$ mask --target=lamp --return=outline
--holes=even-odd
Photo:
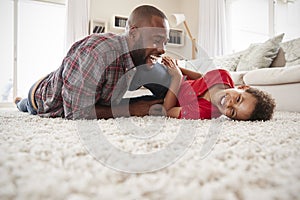
[[[185,16],[184,14],[172,14],[169,20],[169,21],[171,25],[171,26],[175,27],[182,23],[184,24],[185,28],[187,31],[189,37],[192,42],[192,59],[195,59],[196,55],[195,57],[197,51],[198,51],[197,49],[195,37],[194,39],[193,37],[188,26],[186,21]]]

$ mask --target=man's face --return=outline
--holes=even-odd
[[[232,119],[241,120],[248,120],[254,110],[255,106],[257,102],[256,98],[251,94],[245,91],[245,89],[230,88],[225,90],[221,93],[218,96],[217,103],[216,107],[217,106],[221,113]]]
[[[154,16],[153,15],[150,25],[141,28],[137,27],[136,28],[135,32],[136,36],[135,40],[131,54],[133,61],[136,66],[147,64],[147,66],[151,67],[153,63],[151,56],[152,55],[156,56],[157,57],[165,53],[165,47],[167,43],[169,35],[169,29],[168,22],[165,20],[161,18]]]

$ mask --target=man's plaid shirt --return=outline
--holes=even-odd
[[[64,59],[60,67],[55,71],[46,76],[41,82],[35,92],[35,99],[38,109],[38,115],[45,117],[64,117],[69,119],[76,118],[88,118],[96,103],[103,105],[110,105],[112,99],[112,102],[119,103],[127,89],[135,73],[134,66],[133,62],[130,56],[125,35],[116,35],[107,33],[102,35],[96,34],[91,35],[77,42],[73,45]]]

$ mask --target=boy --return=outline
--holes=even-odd
[[[263,120],[263,121],[271,119],[275,108],[275,102],[269,94],[252,87],[243,85],[235,88],[229,73],[225,70],[219,69],[210,71],[203,76],[199,73],[184,69],[179,68],[175,60],[168,57],[163,57],[162,62],[167,68],[171,78],[171,83],[168,91],[165,97],[163,105],[166,115],[170,117],[190,119],[209,119],[217,117],[223,114],[232,119],[237,120],[248,120],[252,121],[257,120]]]

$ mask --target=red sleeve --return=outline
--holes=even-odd
[[[205,81],[207,88],[209,88],[216,84],[224,84],[230,86],[232,88],[234,87],[234,83],[229,72],[227,70],[221,69],[216,69],[218,70],[213,70],[206,73],[203,78]]]

